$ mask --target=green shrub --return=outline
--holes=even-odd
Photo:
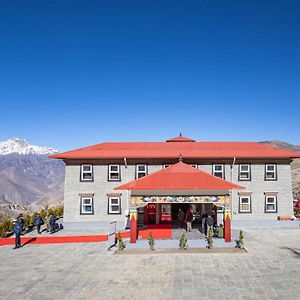
[[[155,250],[154,248],[155,242],[151,231],[148,236],[148,240],[149,248],[151,251]]]
[[[207,248],[209,249],[213,248],[213,234],[212,230],[208,230],[206,239],[207,241]]]
[[[182,233],[181,237],[180,238],[179,245],[179,249],[184,250],[186,250],[188,247],[187,237],[186,237],[185,233]]]
[[[241,231],[240,229],[239,240],[236,240],[236,248],[238,248],[243,249],[244,247],[244,237],[242,229]]]
[[[63,206],[59,206],[54,209],[54,214],[56,217],[60,217],[63,216],[63,208],[64,210]]]
[[[43,220],[45,220],[47,213],[47,211],[43,209],[40,211],[40,215]]]
[[[126,248],[126,244],[122,238],[121,236],[121,232],[119,231],[117,236],[118,246],[118,251],[122,251]]]

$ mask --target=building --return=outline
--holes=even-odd
[[[94,224],[112,221],[124,222],[126,211],[131,210],[141,224],[169,222],[176,222],[177,213],[180,206],[184,209],[192,205],[199,216],[204,210],[210,213],[213,209],[220,214],[227,210],[229,215],[236,220],[264,220],[277,219],[277,215],[293,215],[292,185],[290,164],[293,158],[300,158],[300,154],[253,142],[197,142],[181,135],[163,142],[112,142],[99,144],[50,156],[57,159],[63,159],[66,165],[64,201],[64,222],[66,227],[76,223]]]

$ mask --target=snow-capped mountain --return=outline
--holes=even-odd
[[[48,155],[58,153],[59,151],[54,149],[50,147],[42,147],[29,144],[26,140],[14,137],[5,141],[0,141],[0,155],[6,155],[14,153],[25,155],[31,154],[44,155]]]

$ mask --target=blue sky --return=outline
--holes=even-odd
[[[295,144],[300,144],[300,38],[300,1],[218,1],[210,0],[188,1],[65,1],[0,1],[0,113],[0,141],[13,136],[26,138],[33,144],[52,146],[61,150],[76,148],[104,141],[161,141],[181,133],[200,141],[254,141],[279,138]]]

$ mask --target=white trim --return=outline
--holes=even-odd
[[[108,197],[108,213],[111,214],[121,214],[121,197],[117,197],[113,196],[115,197]],[[117,200],[117,204],[111,204],[112,200]],[[116,211],[112,210],[112,207],[116,207],[114,206],[118,207],[118,210]]]
[[[172,165],[170,164],[163,164],[162,167],[162,169],[164,169]]]
[[[92,181],[93,179],[93,166],[91,165],[84,164],[82,165],[81,166],[81,181]],[[84,174],[88,174],[90,173],[91,178],[84,178]],[[86,167],[89,167],[89,170],[88,171],[83,169]]]
[[[251,196],[241,195],[239,197],[239,213],[251,213]],[[242,209],[241,205],[248,205],[248,209]],[[247,203],[242,203],[242,199],[247,199]]]
[[[93,214],[93,197],[81,197],[80,202],[81,200],[81,214]],[[89,211],[84,211],[84,207],[91,207],[91,210]],[[89,200],[89,203],[84,203],[84,200]]]
[[[224,179],[225,175],[224,177],[224,165],[222,164],[213,164],[213,176],[214,176]],[[216,170],[217,165],[218,167],[221,166],[222,170],[220,171],[221,170]],[[215,175],[217,173],[222,173],[222,177]]]
[[[277,196],[273,195],[266,195],[265,198],[265,211],[266,213],[271,212],[276,212],[277,210]],[[267,205],[274,205],[274,209],[272,210],[268,210]],[[273,202],[271,202],[267,201],[271,198],[273,199]]]
[[[267,181],[270,180],[275,180],[277,179],[276,168],[277,170],[276,165],[277,164],[266,164],[265,167],[265,178]],[[271,173],[273,174],[273,178],[272,176],[271,178],[267,177],[267,173]],[[268,170],[268,167],[273,167],[273,170]]]
[[[241,181],[245,180],[249,180],[251,179],[250,164],[240,164],[239,167],[239,180]],[[242,173],[246,173],[247,175],[246,179],[245,177],[241,177]],[[246,171],[241,169],[243,168],[241,167],[245,167],[246,165],[247,169]]]
[[[109,181],[120,181],[121,178],[120,173],[120,165],[116,164],[110,164],[109,167],[109,172],[108,177]],[[115,178],[112,178],[112,173],[118,174],[116,175],[119,177]],[[116,171],[111,169],[113,168],[111,167],[117,167],[117,170]]]
[[[147,165],[145,164],[137,164],[136,167],[136,179],[143,177],[147,175]],[[140,171],[139,168],[140,167],[144,167],[144,170]],[[139,178],[139,174],[143,174],[143,176],[140,176]]]

